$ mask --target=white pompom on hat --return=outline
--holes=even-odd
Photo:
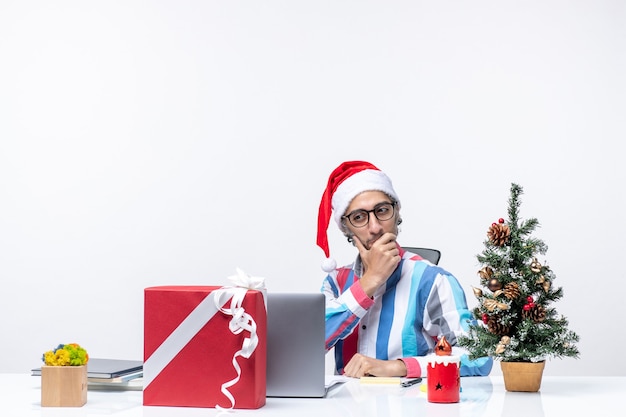
[[[327,233],[330,221],[331,213],[340,230],[342,218],[351,202],[356,196],[365,191],[380,191],[385,193],[395,200],[400,207],[400,201],[392,185],[390,178],[371,163],[363,161],[348,161],[343,163],[334,170],[329,177],[327,186],[323,193],[319,208],[318,219],[317,244],[324,252],[327,258],[322,265],[322,269],[326,272],[332,272],[336,267],[336,262],[330,256]]]

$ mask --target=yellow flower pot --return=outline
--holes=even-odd
[[[536,392],[540,389],[543,371],[545,365],[545,361],[539,362],[508,362],[502,361],[501,366],[506,390],[513,392]]]
[[[41,369],[41,407],[80,407],[87,403],[87,366],[47,366],[43,365]]]

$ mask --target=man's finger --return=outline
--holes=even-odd
[[[361,254],[363,251],[367,251],[367,249],[356,235],[352,235],[353,243],[354,241],[355,245]]]
[[[383,241],[386,243],[391,243],[391,242],[395,243],[397,236],[389,231],[382,236]]]

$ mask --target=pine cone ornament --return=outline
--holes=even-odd
[[[493,223],[490,227],[487,233],[488,238],[490,242],[499,247],[504,246],[507,244],[510,237],[510,230],[509,226],[505,224]]]
[[[495,315],[490,317],[487,323],[488,330],[492,333],[496,335],[506,335],[510,331],[510,327],[505,325],[500,321],[501,317],[499,315]]]
[[[522,317],[525,319],[531,319],[534,323],[544,322],[546,315],[545,309],[540,305],[532,305],[529,309],[524,308],[522,311]]]
[[[520,291],[519,286],[517,282],[511,282],[507,284],[506,284],[503,289],[504,294],[507,299],[513,300],[519,297],[520,295]]]

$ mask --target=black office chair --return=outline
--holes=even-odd
[[[441,252],[437,249],[417,247],[403,247],[404,250],[414,253],[429,261],[435,265],[437,265],[441,257]]]

